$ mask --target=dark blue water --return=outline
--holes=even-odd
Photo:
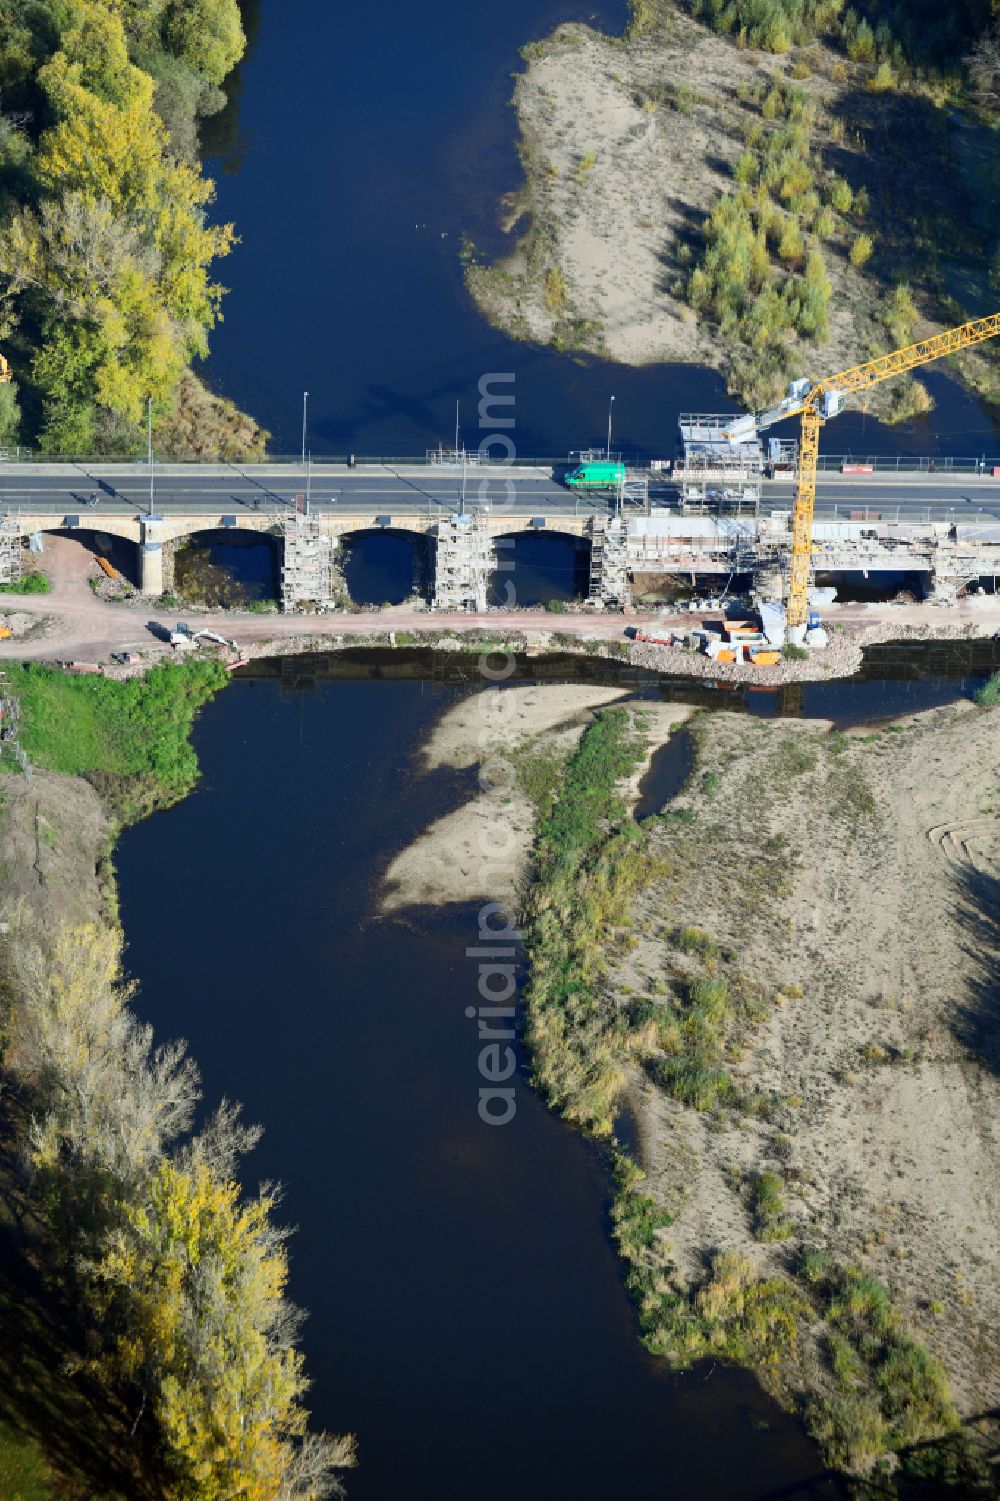
[[[345,541],[341,564],[350,599],[356,604],[399,604],[412,596],[414,590],[425,596],[429,567],[430,551],[428,541],[411,533],[397,533],[387,529],[353,535]]]
[[[494,603],[514,602],[520,607],[534,607],[552,601],[568,602],[586,597],[589,587],[589,545],[576,539],[544,533],[523,533],[501,544],[503,568],[493,573],[490,583],[490,600]],[[402,603],[415,593],[427,598],[432,553],[429,541],[416,535],[383,530],[347,536],[341,565],[351,599],[357,605]]]
[[[709,1366],[677,1377],[641,1349],[606,1223],[608,1180],[593,1149],[544,1108],[529,1088],[522,1058],[513,1122],[492,1128],[478,1116],[477,1037],[465,1007],[477,1004],[477,968],[464,950],[477,941],[477,903],[380,919],[377,885],[390,857],[469,786],[467,773],[421,773],[415,751],[453,692],[414,682],[318,681],[311,691],[289,691],[277,676],[237,681],[201,715],[194,734],[204,779],[186,802],[126,832],[116,854],[128,967],[143,983],[138,1008],[160,1037],[186,1036],[203,1072],[207,1099],[239,1098],[267,1130],[244,1175],[285,1183],[284,1219],[299,1228],[291,1246],[291,1296],[310,1310],[304,1340],[316,1424],[358,1434],[362,1467],[349,1481],[350,1501],[509,1501],[673,1498],[677,1501],[752,1501],[817,1474],[818,1457],[795,1422],[772,1407],[748,1375]],[[163,928],[182,892],[185,921]]]
[[[234,538],[231,533],[216,530],[194,535],[186,546],[177,551],[174,565],[176,593],[210,604],[224,606],[256,600],[277,598],[280,583],[277,551],[273,539],[246,534],[241,538]]]
[[[627,453],[672,456],[679,410],[732,410],[720,378],[695,367],[630,368],[560,355],[509,340],[482,321],[464,290],[458,252],[463,232],[490,250],[498,250],[497,207],[502,194],[518,182],[514,115],[508,106],[521,46],[566,19],[586,19],[617,33],[626,19],[623,0],[518,0],[482,5],[385,0],[379,5],[334,5],[315,0],[262,0],[252,8],[254,45],[235,82],[228,139],[212,130],[219,153],[207,163],[218,180],[218,217],[234,220],[242,240],[219,274],[230,290],[206,372],[215,386],[254,414],[274,434],[274,452],[300,452],[303,392],[309,391],[309,447],[315,455],[415,455],[454,437],[455,403],[460,400],[464,441],[477,445],[477,382],[488,371],[516,372],[515,441],[519,456],[565,456],[570,449],[605,440],[609,397],[615,395],[615,442]],[[907,429],[886,430],[860,415],[843,416],[826,433],[827,452],[977,455],[1000,450],[1000,435],[977,405],[938,369],[928,376],[939,409]]]
[[[589,587],[590,544],[564,536],[531,532],[518,534],[501,542],[498,547],[498,556],[504,566],[493,574],[491,582],[491,601],[500,604],[506,603],[509,597],[520,608],[544,605],[551,601],[568,602],[587,597]],[[512,585],[513,595],[508,593],[507,584]]]

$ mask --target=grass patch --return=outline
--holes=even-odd
[[[197,758],[188,738],[195,712],[229,680],[225,668],[215,659],[166,664],[154,668],[144,677],[119,681],[98,677],[77,677],[31,663],[9,673],[9,686],[20,702],[22,743],[33,765],[61,774],[87,777],[124,817],[132,819],[185,796],[198,778]]]
[[[519,748],[512,752],[510,758],[514,766],[519,788],[529,800],[540,817],[547,817],[552,808],[565,759],[551,747],[543,745],[530,745]]]
[[[772,1171],[764,1171],[754,1178],[751,1190],[751,1200],[754,1222],[754,1235],[757,1240],[766,1243],[788,1240],[793,1232],[792,1223],[785,1214],[786,1207],[783,1181],[779,1174]]]
[[[6,1423],[0,1423],[0,1496],[6,1501],[52,1501],[54,1477],[38,1440],[21,1433]]]
[[[709,1277],[691,1296],[671,1291],[657,1294],[652,1287],[647,1287],[639,1307],[645,1343],[652,1353],[668,1356],[675,1366],[685,1367],[708,1356],[762,1371],[774,1370],[797,1343],[799,1324],[809,1307],[792,1280],[782,1275],[761,1275],[746,1258],[732,1251],[716,1254]]]
[[[25,595],[36,594],[45,594],[50,592],[50,582],[48,577],[45,573],[38,571],[34,571],[23,574],[17,581],[0,584],[0,593]]]
[[[664,1055],[656,1064],[656,1078],[673,1098],[699,1111],[709,1110],[720,1104],[735,1102],[737,1091],[723,1064],[725,1046],[734,1018],[734,1010],[728,981],[701,973],[688,986],[686,1004],[671,1002],[658,1027],[658,1039]]]
[[[567,1117],[597,1134],[610,1133],[620,1080],[618,1060],[627,1044],[628,1023],[599,989],[616,931],[628,925],[630,897],[653,873],[647,833],[634,822],[616,787],[639,763],[644,752],[633,733],[628,709],[605,710],[588,729],[559,776],[552,764],[532,755],[523,776],[548,808],[541,820],[536,847],[536,878],[526,909],[526,946],[532,966],[527,995],[527,1040],[532,1056],[535,1081],[549,1102]]]
[[[787,642],[782,649],[783,655],[787,661],[803,661],[808,659],[808,652],[805,648],[798,644],[793,642]]]
[[[777,748],[774,760],[772,775],[777,783],[781,782],[814,770],[817,764],[817,751],[814,744],[796,735],[783,740]]]
[[[974,700],[979,706],[987,708],[1000,707],[1000,672],[995,672],[990,678],[985,685],[974,693]]]
[[[870,785],[861,767],[851,762],[837,760],[831,766],[827,779],[827,790],[830,800],[831,812],[852,826],[857,826],[861,822],[874,820],[877,816],[878,806]]]
[[[886,1288],[870,1275],[838,1265],[820,1253],[805,1250],[798,1267],[799,1275],[814,1293],[827,1324],[826,1351],[836,1389],[832,1396],[814,1399],[808,1410],[809,1426],[830,1457],[843,1469],[861,1470],[887,1452],[907,1449],[931,1440],[947,1440],[953,1451],[961,1422],[949,1395],[944,1371],[922,1344],[909,1333]],[[970,1452],[963,1462],[974,1463]]]
[[[704,959],[714,959],[718,957],[719,951],[718,943],[712,935],[695,927],[686,927],[679,930],[674,938],[674,945],[682,952],[698,956]]]

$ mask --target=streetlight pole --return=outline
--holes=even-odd
[[[311,497],[311,449],[307,454],[306,500],[307,515],[308,514]]]
[[[309,392],[304,390],[303,395],[302,439],[302,466],[305,467],[306,462],[307,422],[307,407]]]
[[[147,400],[148,436],[149,495],[149,512],[152,517],[154,511],[154,467],[152,433],[152,395]]]
[[[607,458],[610,462],[610,456],[612,432],[612,415],[615,396],[612,394],[610,398],[608,414]]]

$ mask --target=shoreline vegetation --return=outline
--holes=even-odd
[[[863,993],[877,966],[850,973],[846,955],[805,933],[814,964],[804,986],[780,976],[798,942],[793,912],[810,906],[824,877],[810,879],[809,861],[830,872],[840,906],[867,877],[895,781],[916,777],[928,803],[928,757],[966,759],[963,738],[984,748],[994,735],[995,678],[977,701],[866,735],[835,734],[817,725],[752,724],[724,713],[687,719],[698,755],[687,785],[659,816],[635,822],[625,793],[648,753],[642,704],[601,710],[566,757],[529,742],[518,757],[521,789],[537,810],[534,869],[521,914],[531,973],[525,995],[526,1035],[536,1085],[556,1111],[606,1145],[615,1177],[612,1223],[645,1345],[680,1369],[710,1358],[750,1367],[776,1399],[799,1412],[832,1468],[895,1495],[897,1478],[926,1482],[934,1495],[987,1495],[992,1482],[975,1422],[997,1400],[996,1299],[989,1282],[993,1230],[984,1225],[960,1247],[928,1226],[942,1190],[963,1194],[969,1219],[997,1168],[984,1142],[986,1177],[960,1186],[949,1177],[973,1127],[960,1121],[966,1089],[997,1092],[989,1067],[989,1018],[973,1027],[956,993],[977,994],[998,944],[987,898],[958,914],[978,936],[973,957],[949,973],[930,951],[911,960],[928,993],[918,1018],[909,1000]],[[808,1150],[836,1155],[837,1112],[879,1111],[887,1089],[904,1118],[882,1147],[892,1163],[883,1179],[871,1164],[809,1161]],[[934,1118],[948,1120],[917,1166],[903,1155],[940,1096]],[[818,804],[828,833],[820,849],[789,849],[797,828],[789,803],[814,832]],[[624,1100],[638,1120],[640,1144],[633,1156],[614,1137],[615,1114]],[[692,913],[735,926],[722,937],[692,922]],[[997,841],[986,820],[981,837],[984,873]],[[825,1053],[805,1042],[816,1030],[833,1037]],[[903,899],[935,897],[917,877]],[[871,1027],[872,1004],[897,1025]],[[985,811],[1000,806],[995,770]],[[791,881],[806,888],[796,909]],[[870,901],[883,896],[874,872]]]
[[[111,860],[114,840],[125,825],[187,795],[199,776],[189,733],[197,711],[230,679],[219,662],[163,665],[127,682],[77,678],[31,664],[8,672],[8,686],[20,701],[23,740],[35,769],[30,780],[12,771],[0,778],[0,817],[6,858],[0,878],[4,931],[0,941],[0,1051],[3,1133],[0,1155],[4,1240],[0,1269],[0,1319],[5,1330],[6,1394],[0,1417],[0,1480],[23,1501],[65,1497],[248,1498],[311,1501],[343,1493],[338,1476],[353,1463],[353,1441],[310,1432],[303,1397],[308,1384],[297,1342],[303,1315],[285,1298],[287,1233],[275,1219],[281,1195],[272,1184],[248,1195],[239,1182],[239,1161],[260,1136],[225,1099],[197,1132],[192,1127],[201,1094],[197,1068],[182,1042],[157,1043],[129,1006],[137,989],[125,976]]]
[[[1000,163],[992,143],[996,101],[985,83],[978,94],[962,61],[998,19],[985,0],[945,8],[916,3],[917,16],[868,0],[850,6],[842,0],[633,0],[625,33],[618,38],[572,22],[526,48],[514,92],[524,184],[503,204],[502,225],[515,239],[510,251],[489,265],[465,244],[466,285],[484,316],[514,337],[633,364],[669,361],[714,366],[744,406],[762,406],[794,375],[832,373],[993,309],[1000,272]],[[929,390],[912,375],[870,393],[868,409],[886,421],[905,421],[931,409]],[[954,358],[950,371],[993,408],[1000,407],[1000,355],[989,349]]]
[[[234,226],[208,221],[215,185],[200,172],[199,123],[223,109],[222,85],[242,56],[246,44],[237,0],[32,0],[0,7],[0,342],[16,378],[0,388],[0,445],[35,444],[46,454],[125,454],[145,452],[147,403],[151,401],[154,441],[175,454],[206,458],[260,458],[268,436],[233,404],[209,392],[190,365],[205,356],[224,294],[211,269],[235,244]]]

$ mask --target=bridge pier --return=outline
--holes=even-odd
[[[486,609],[489,579],[495,563],[495,552],[487,517],[478,513],[474,515],[453,515],[442,519],[437,525],[432,598],[432,609],[463,609],[481,612]]]
[[[140,545],[140,590],[145,595],[158,596],[164,593],[164,571],[163,544],[158,541],[143,541]]]
[[[628,523],[625,514],[613,518],[595,517],[592,523],[591,540],[590,599],[603,607],[627,609],[631,599],[628,566]]]
[[[335,588],[335,573],[334,556],[339,544],[337,539],[323,531],[319,515],[305,515],[297,513],[286,521],[283,528],[283,553],[281,575],[281,607],[284,612],[293,611],[306,603],[318,606],[328,606],[334,602]]]

